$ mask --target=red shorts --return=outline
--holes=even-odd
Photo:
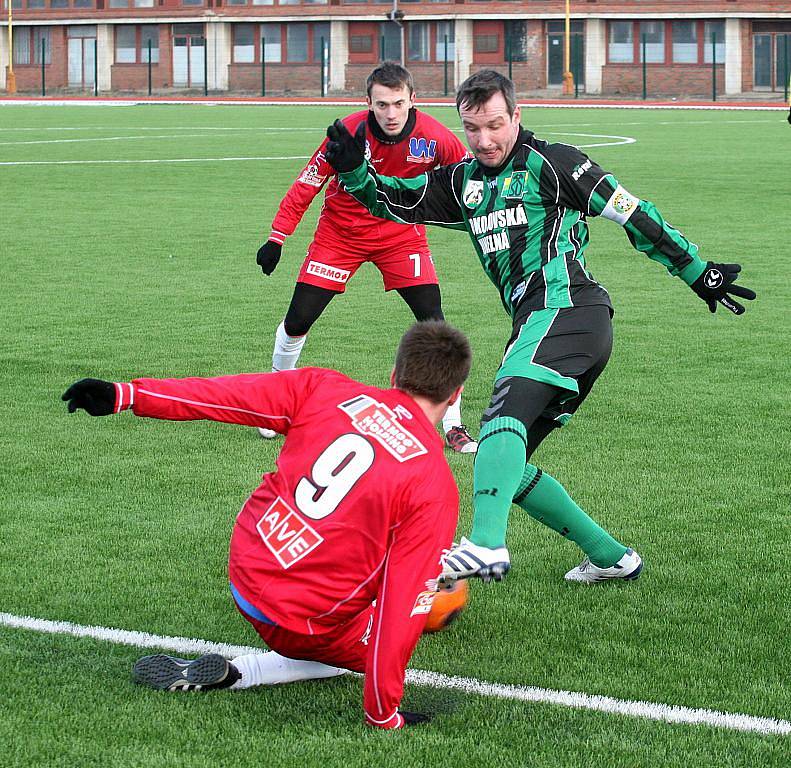
[[[317,635],[306,635],[283,629],[275,625],[265,623],[248,615],[237,606],[242,614],[252,625],[269,648],[288,658],[315,661],[359,672],[364,672],[368,650],[368,642],[373,624],[373,606],[347,622],[323,634]]]
[[[382,275],[385,291],[413,286],[439,283],[430,252],[425,244],[411,247],[399,244],[391,248],[362,253],[358,249],[337,245],[321,245],[314,240],[309,247],[308,252],[299,274],[297,281],[340,293],[344,292],[348,281],[363,263],[370,261],[377,267]]]

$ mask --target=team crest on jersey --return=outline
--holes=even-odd
[[[505,199],[522,199],[527,189],[527,181],[528,171],[515,171],[510,176],[505,178],[501,194],[501,197]]]
[[[372,154],[371,149],[370,143],[366,138],[364,156],[366,161],[371,161]]]
[[[484,185],[483,181],[477,180],[468,180],[464,189],[463,200],[464,205],[470,208],[476,208],[483,201],[483,191]]]
[[[297,513],[279,496],[267,510],[255,526],[264,543],[283,568],[287,569],[304,557],[323,542],[323,538]]]
[[[434,162],[436,155],[436,140],[427,140],[423,137],[410,137],[409,142],[409,153],[406,158],[406,162],[430,164]]]
[[[368,395],[361,395],[338,405],[340,409],[350,417],[352,424],[358,432],[377,441],[395,458],[401,463],[424,454],[428,451],[418,439],[400,424],[395,412],[384,404],[378,402]]]

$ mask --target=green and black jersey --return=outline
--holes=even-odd
[[[485,272],[499,290],[504,307],[513,317],[516,307],[531,310],[603,304],[611,306],[607,291],[593,279],[585,264],[585,252],[589,243],[587,217],[601,215],[622,224],[633,246],[690,284],[705,270],[696,246],[664,220],[653,204],[630,195],[615,179],[575,147],[538,140],[531,132],[522,128],[510,156],[502,166],[491,170],[471,158],[410,179],[381,176],[368,164],[339,175],[347,190],[376,216],[406,223],[421,223],[468,231]]]

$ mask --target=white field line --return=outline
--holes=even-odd
[[[0,166],[21,166],[101,164],[140,164],[216,162],[235,161],[263,161],[308,159],[311,155],[303,156],[261,157],[256,156],[244,157],[190,158],[158,159],[118,159],[96,160],[26,161],[0,161]],[[178,136],[157,136],[150,135],[146,136],[113,137],[76,139],[60,139],[33,141],[0,142],[0,146],[38,144],[53,144],[98,141],[114,141],[130,139],[175,138]],[[561,135],[594,138],[606,138],[617,139],[616,141],[581,144],[575,145],[580,148],[615,146],[636,143],[636,138],[609,135],[561,132]],[[185,136],[195,136],[186,133]]]
[[[152,104],[179,105],[261,107],[274,106],[340,106],[348,108],[363,108],[363,102],[318,100],[284,101],[246,101],[217,99],[213,100],[166,99],[160,100],[105,100],[97,98],[91,98],[67,100],[41,99],[34,98],[9,100],[0,98],[0,106],[139,106]],[[663,103],[657,104],[602,104],[555,102],[534,102],[524,101],[519,103],[520,107],[531,108],[587,109],[676,110],[731,111],[784,111],[789,107],[781,102],[777,105],[721,104],[702,105],[698,104]],[[455,104],[447,102],[420,101],[420,107],[442,107],[455,109]]]
[[[773,718],[628,700],[527,686],[494,684],[470,678],[454,677],[428,671],[407,670],[406,682],[416,685],[456,690],[482,696],[536,703],[544,703],[685,725],[704,725],[726,729],[772,735],[791,736],[791,722]],[[0,613],[0,625],[52,634],[62,634],[144,648],[153,648],[174,651],[180,654],[218,653],[228,658],[246,654],[263,652],[261,648],[217,643],[194,638],[159,636],[144,632],[83,625],[4,613]]]
[[[255,132],[316,132],[325,130],[324,126],[308,127],[282,127],[260,126],[256,127],[244,126],[230,127],[204,126],[126,126],[126,130],[143,131],[181,131],[185,130],[196,131]],[[694,125],[755,124],[776,124],[777,119],[762,119],[726,120],[705,120],[649,121],[619,122],[619,126],[673,125],[684,126]],[[64,131],[72,132],[79,131],[104,131],[117,130],[119,126],[51,126],[49,127],[0,127],[0,133]],[[607,127],[596,123],[561,123],[545,124],[525,121],[528,127],[549,131],[563,127]],[[451,128],[452,132],[463,133],[462,128]]]
[[[160,159],[134,159],[122,160],[118,159],[100,160],[73,160],[51,161],[0,161],[0,166],[34,166],[104,164],[149,164],[172,163],[192,163],[238,161],[268,161],[301,160],[309,159],[310,155],[303,156],[287,156],[265,157],[261,156],[241,157],[190,158]]]
[[[199,137],[204,138],[207,134],[150,134],[146,135],[77,138],[34,140],[6,141],[0,142],[0,146],[11,146],[53,144],[120,141],[139,140],[164,139],[176,138],[177,139]]]

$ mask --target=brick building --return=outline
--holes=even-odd
[[[422,96],[450,93],[470,73],[487,65],[511,72],[520,92],[560,89],[563,69],[564,21],[562,0],[362,0],[2,0],[4,21],[0,23],[0,62],[8,63],[7,4],[13,2],[13,59],[18,91],[39,93],[44,76],[47,90],[116,92],[147,91],[149,75],[155,92],[210,91],[214,93],[260,93],[264,83],[267,95],[318,95],[323,83],[328,93],[361,95],[364,76],[382,58],[400,59],[413,71]],[[718,94],[735,95],[748,91],[781,94],[791,66],[791,0],[573,0],[571,4],[572,67],[580,90],[590,94],[640,96],[644,80],[650,96],[710,96],[714,77]],[[7,65],[0,67],[0,89],[5,89]],[[388,20],[396,7],[400,21]]]

